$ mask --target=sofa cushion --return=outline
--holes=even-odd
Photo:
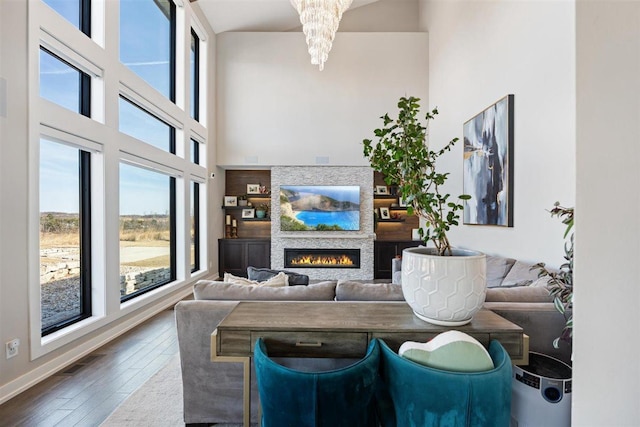
[[[257,286],[272,287],[277,287],[288,286],[288,276],[281,272],[263,281],[259,281],[253,280],[246,278],[233,275],[229,273],[224,273],[224,281],[229,283],[233,283],[241,285]]]
[[[336,301],[404,301],[404,297],[402,291],[402,286],[398,284],[388,283],[363,283],[355,281],[341,281],[337,283],[336,292]]]
[[[200,280],[194,286],[194,299],[199,300],[264,300],[262,301],[275,300],[308,301],[329,301],[334,300],[335,296],[336,281],[330,281],[321,282],[307,286],[267,287],[249,286],[230,283],[206,280]]]
[[[511,287],[509,288],[499,287],[488,289],[486,293],[485,302],[501,302],[524,303],[540,303],[544,302],[548,303],[553,301],[546,286],[521,286],[517,287]]]
[[[504,279],[512,268],[516,261],[515,259],[498,256],[494,256],[486,255],[486,273],[487,287],[490,288],[500,286],[503,282]]]
[[[263,281],[267,280],[276,275],[280,273],[285,273],[288,277],[288,285],[309,285],[309,276],[288,271],[284,270],[274,270],[266,268],[257,268],[250,265],[247,269],[247,275],[250,280]]]
[[[451,330],[437,335],[430,342],[422,343],[409,341],[402,344],[399,350],[399,355],[420,364],[442,370],[460,372],[480,372],[490,370],[494,368],[493,362],[488,352],[482,344],[468,334],[455,330]]]

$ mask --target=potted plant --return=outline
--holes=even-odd
[[[460,213],[463,208],[461,201],[470,199],[469,195],[459,195],[456,201],[441,189],[450,174],[436,171],[436,160],[451,149],[459,138],[454,138],[439,150],[432,150],[427,143],[427,125],[438,113],[437,108],[426,113],[424,126],[419,119],[420,112],[419,97],[401,97],[398,103],[398,119],[393,119],[387,114],[381,117],[384,126],[374,131],[376,143],[369,139],[363,140],[365,156],[369,161],[373,169],[383,174],[388,185],[397,185],[398,192],[406,202],[408,215],[416,214],[424,219],[424,227],[419,229],[420,238],[425,242],[425,247],[411,248],[403,250],[402,273],[402,286],[405,299],[418,317],[429,322],[449,326],[462,325],[469,322],[474,314],[482,307],[486,293],[486,266],[485,255],[478,252],[452,248],[446,233],[454,226],[459,224]],[[428,258],[429,262],[423,262],[423,258]]]
[[[256,211],[256,217],[259,218],[265,218],[267,214],[269,206],[267,204],[263,203],[260,204],[255,207]]]
[[[546,277],[549,279],[548,286],[549,291],[554,300],[554,305],[559,312],[564,315],[566,322],[565,326],[560,336],[553,341],[554,348],[559,348],[560,341],[565,341],[570,344],[572,343],[573,321],[572,313],[569,312],[573,302],[573,265],[574,243],[574,235],[572,231],[574,224],[574,207],[562,207],[557,201],[550,212],[552,217],[558,217],[566,227],[564,235],[565,243],[564,249],[565,253],[564,257],[565,261],[557,271],[551,271],[547,269],[544,263],[538,263],[533,268],[539,270],[539,277]]]

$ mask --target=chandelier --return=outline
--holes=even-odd
[[[343,13],[348,9],[353,0],[290,0],[292,5],[295,7],[299,14],[308,47],[308,51],[311,57],[311,63],[314,65],[319,65],[319,70],[322,71],[330,50]]]

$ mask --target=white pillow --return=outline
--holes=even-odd
[[[230,283],[253,286],[275,287],[279,287],[288,286],[288,277],[285,273],[281,272],[266,281],[260,282],[248,279],[243,277],[235,276],[229,273],[224,273],[224,281]]]
[[[469,335],[456,330],[451,330],[438,335],[428,342],[422,343],[408,341],[403,343],[398,351],[399,355],[420,364],[442,370],[460,372],[478,372],[490,370],[494,368],[493,362],[488,352],[481,343]]]

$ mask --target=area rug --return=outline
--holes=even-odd
[[[143,384],[119,406],[111,414],[99,427],[175,427],[184,426],[183,415],[183,394],[179,355],[175,355],[164,367]],[[241,427],[243,424],[229,424],[225,423],[211,425],[217,427]],[[253,423],[251,427],[257,427]]]
[[[102,427],[145,426],[163,426],[172,427],[184,425],[183,416],[183,397],[179,355],[177,353],[165,366],[142,385],[118,407],[114,411],[101,425]]]

